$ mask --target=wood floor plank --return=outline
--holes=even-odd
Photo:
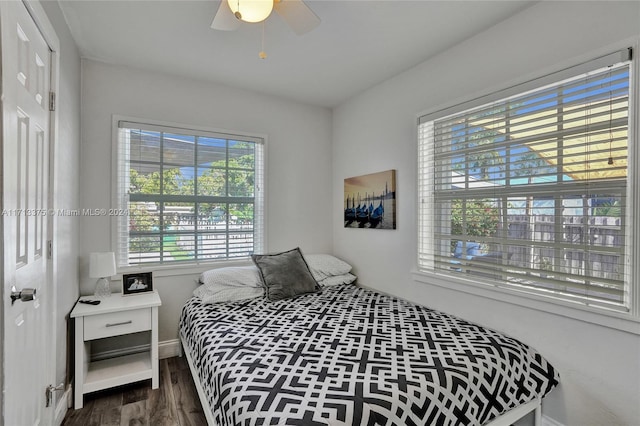
[[[179,423],[176,408],[175,400],[172,388],[169,366],[167,362],[161,364],[159,370],[160,380],[159,388],[150,391],[147,408],[150,414],[149,420],[151,425],[178,425]]]
[[[189,368],[188,362],[186,361],[186,357],[171,357],[173,358],[168,358],[167,361],[169,365],[171,371],[190,371]]]
[[[169,359],[159,360],[160,378],[159,389],[152,390],[149,380],[85,395],[85,403],[83,408],[78,410],[69,409],[63,421],[63,426],[136,426],[141,425],[164,426],[194,426],[207,425],[188,367],[184,359]],[[178,402],[181,407],[178,411]]]
[[[93,393],[85,397],[85,399],[91,399],[94,403],[91,418],[92,422],[96,422],[101,426],[120,426],[120,414],[123,396],[121,388],[113,388]]]
[[[129,385],[123,390],[122,397],[123,398],[122,405],[126,405],[132,403],[141,401],[145,401],[148,399],[150,390],[149,382],[146,383],[143,382]]]
[[[121,426],[122,406],[119,406],[106,408],[106,409],[102,411],[100,418],[100,426]]]
[[[149,414],[146,408],[147,404],[147,400],[142,400],[136,402],[130,403],[122,406],[121,411],[120,425],[123,426],[125,425],[130,426],[149,426]]]
[[[106,408],[117,407],[121,406],[123,402],[123,391],[119,388],[110,389],[105,391],[100,397],[101,401],[101,405]]]
[[[63,421],[62,425],[64,426],[87,425],[91,423],[91,415],[93,410],[94,400],[85,401],[83,408],[78,410],[69,410]]]
[[[207,425],[206,419],[192,378],[189,370],[180,369],[176,371],[171,370],[172,383],[172,387],[174,395],[176,408],[180,426],[203,426]]]

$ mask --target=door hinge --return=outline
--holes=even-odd
[[[54,392],[57,391],[64,391],[65,389],[64,383],[61,383],[57,386],[49,385],[46,389],[45,393],[46,395],[46,407],[50,407],[52,405],[53,401]]]
[[[47,243],[47,257],[48,259],[52,259],[53,250],[52,241],[53,240],[48,240]]]
[[[56,97],[55,92],[51,91],[49,94],[49,110],[51,111],[55,111],[56,103]]]

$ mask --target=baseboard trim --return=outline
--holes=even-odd
[[[158,352],[159,356],[159,359],[169,358],[171,357],[182,356],[181,345],[179,339],[170,340],[159,342]]]
[[[69,406],[69,402],[72,396],[72,388],[70,385],[58,401],[55,410],[55,425],[60,426],[65,418]]]
[[[144,344],[130,347],[106,351],[92,354],[91,361],[96,361],[143,352],[150,350],[150,344]],[[180,341],[177,339],[170,340],[159,342],[158,347],[158,355],[159,359],[170,358],[170,357],[181,356],[181,348]]]
[[[564,424],[557,421],[547,416],[543,415],[542,417],[542,421],[541,422],[542,426],[565,426]]]

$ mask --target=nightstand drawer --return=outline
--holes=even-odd
[[[84,317],[84,341],[144,331],[151,329],[151,309],[140,309],[134,310],[115,312]]]

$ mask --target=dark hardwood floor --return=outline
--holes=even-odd
[[[159,364],[160,376],[159,389],[151,390],[151,380],[146,381],[85,395],[84,408],[77,410],[70,409],[64,419],[62,426],[92,426],[96,425],[118,426],[141,425],[164,426],[198,426],[207,424],[187,362],[184,357],[161,359]]]

